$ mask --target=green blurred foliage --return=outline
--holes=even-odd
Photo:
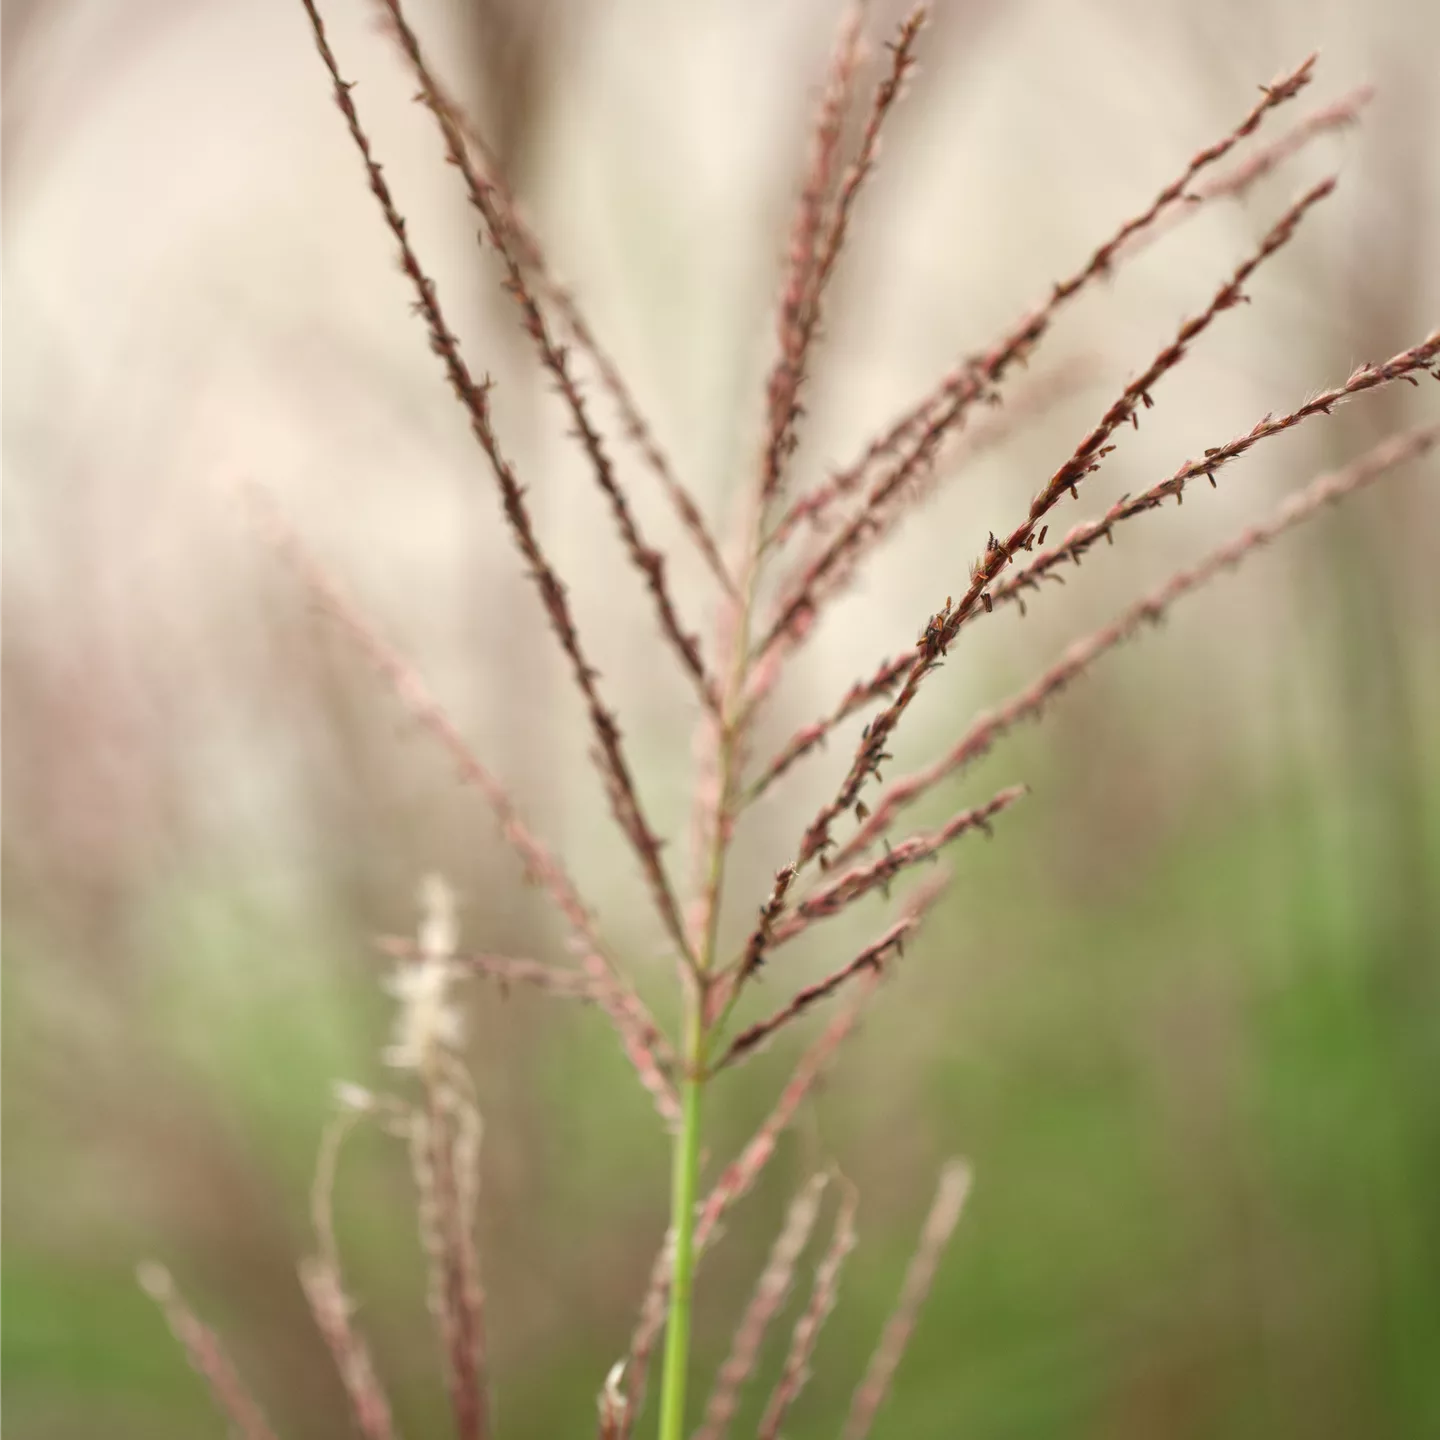
[[[861,1236],[790,1435],[831,1434],[898,1285],[940,1155],[955,1148],[973,1157],[980,1178],[877,1434],[915,1435],[1427,1436],[1440,1424],[1440,1251],[1434,1006],[1397,1004],[1386,971],[1411,959],[1382,952],[1366,895],[1319,843],[1314,790],[1292,784],[1134,861],[1117,893],[1028,909],[1042,807],[963,859],[962,896],[910,954],[875,1016],[741,1212],[702,1282],[701,1369],[716,1362],[788,1193],[814,1160],[835,1157],[862,1185]],[[202,1389],[132,1278],[137,1259],[164,1258],[197,1309],[224,1334],[282,1433],[346,1434],[338,1393],[304,1315],[290,1265],[305,1249],[308,1172],[334,1077],[376,1082],[386,1019],[373,962],[334,919],[296,923],[194,878],[156,904],[145,930],[156,964],[116,1046],[148,1058],[145,1084],[102,1079],[111,1061],[76,1050],[39,941],[12,925],[6,967],[4,1369],[12,1434],[218,1435]],[[598,1016],[477,993],[477,1049],[492,1024],[536,1024],[517,1077],[476,1053],[487,1117],[487,1251],[503,1431],[520,1437],[588,1427],[597,1379],[621,1351],[663,1216],[665,1149]],[[355,1142],[340,1175],[339,1224],[352,1282],[408,1435],[445,1424],[423,1305],[403,1153],[375,1134]],[[745,1137],[794,1051],[782,1047],[721,1093],[711,1139],[720,1155]],[[153,1184],[182,1192],[161,1205],[126,1175],[174,1148]],[[774,1345],[741,1418],[756,1416],[780,1357]],[[157,1146],[128,1129],[173,1126]],[[197,1181],[189,1166],[242,1178]],[[523,1112],[532,1129],[503,1137]]]

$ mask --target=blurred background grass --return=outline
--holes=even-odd
[[[473,453],[415,327],[295,4],[32,2],[5,8],[4,1397],[12,1434],[43,1437],[218,1434],[202,1389],[132,1279],[138,1259],[160,1257],[231,1346],[282,1434],[347,1434],[337,1387],[296,1285],[316,1143],[337,1077],[377,1085],[389,1017],[370,936],[412,924],[415,878],[438,867],[457,883],[470,943],[558,960],[559,935],[482,812],[258,545],[226,484],[258,477],[423,669],[601,906],[603,927],[662,1016],[672,983],[627,858],[609,841],[577,714]],[[788,1196],[815,1163],[834,1157],[862,1188],[861,1235],[792,1435],[831,1434],[895,1290],[942,1157],[970,1155],[980,1179],[878,1434],[1428,1437],[1440,1433],[1440,901],[1440,592],[1434,460],[1323,518],[1113,658],[932,806],[936,814],[1024,778],[1035,793],[957,861],[956,889],[732,1227],[701,1289],[701,1355],[717,1361]],[[1080,355],[1098,382],[957,482],[835,613],[777,703],[776,741],[913,632],[1114,390],[1213,286],[1304,178],[1338,163],[1342,190],[1174,377],[1071,519],[1428,331],[1440,311],[1433,5],[944,2],[844,267],[798,476],[813,480],[947,365],[1007,322],[1249,105],[1254,86],[1321,46],[1320,81],[1282,120],[1368,79],[1380,87],[1361,131],[1320,145],[1245,205],[1203,216],[1143,256],[1056,331],[1053,356]],[[720,514],[751,459],[779,241],[834,6],[490,1],[414,8],[687,478]],[[587,1428],[597,1381],[623,1349],[665,1219],[666,1150],[650,1109],[599,1017],[487,991],[470,1004],[470,1041],[486,1123],[483,1228],[502,1434]],[[645,768],[645,799],[683,836],[690,760],[685,690],[655,667],[653,629],[470,236],[470,223],[400,70],[359,4],[333,5],[335,41],[427,258],[480,366],[496,374],[501,422]],[[1183,512],[1150,517],[1031,614],[979,626],[916,711],[898,763],[924,755],[1119,605],[1311,475],[1435,408],[1433,389],[1373,396],[1248,460]],[[338,1214],[351,1280],[407,1435],[445,1424],[404,1158],[375,1134],[347,1153]],[[730,915],[736,935],[844,755],[840,740],[747,822]],[[717,1166],[757,1123],[795,1051],[777,1046],[722,1090],[710,1143]],[[796,949],[795,974],[830,962],[861,930]],[[627,470],[650,529],[678,544],[643,477]],[[680,569],[685,614],[710,604],[703,571]]]

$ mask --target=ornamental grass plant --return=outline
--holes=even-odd
[[[847,10],[835,37],[784,249],[766,387],[755,399],[752,459],[713,515],[696,499],[577,299],[560,281],[485,137],[460,108],[399,0],[379,4],[385,36],[474,212],[479,245],[553,389],[556,421],[573,437],[621,540],[623,576],[648,597],[655,663],[671,665],[693,692],[693,732],[674,740],[695,755],[689,833],[666,835],[654,819],[648,756],[628,735],[627,700],[595,667],[592,627],[534,517],[530,496],[548,480],[518,471],[496,419],[484,357],[465,354],[406,225],[401,181],[385,170],[316,0],[301,0],[327,84],[408,286],[413,322],[475,438],[477,484],[487,487],[544,611],[542,643],[559,646],[587,719],[595,775],[667,947],[682,1019],[669,1033],[644,1002],[599,913],[414,666],[382,634],[259,485],[248,491],[258,531],[295,577],[295,601],[313,603],[375,670],[378,704],[397,706],[446,753],[566,929],[569,954],[526,958],[487,951],[483,913],[460,925],[454,896],[440,877],[425,880],[416,934],[382,936],[398,1013],[386,1084],[341,1084],[338,1114],[322,1141],[313,1199],[315,1246],[299,1278],[363,1436],[391,1440],[397,1424],[344,1272],[331,1213],[341,1149],[356,1125],[376,1124],[403,1145],[414,1177],[431,1312],[459,1440],[506,1433],[506,1377],[492,1373],[486,1334],[506,1321],[488,1305],[477,1232],[485,1105],[460,1056],[462,998],[471,980],[500,993],[519,986],[590,1008],[624,1052],[672,1147],[669,1216],[632,1334],[615,1338],[613,1369],[595,1378],[598,1435],[727,1436],[768,1345],[782,1358],[756,1430],[766,1440],[785,1434],[860,1230],[857,1187],[823,1163],[795,1193],[717,1373],[697,1373],[692,1323],[729,1214],[751,1191],[807,1100],[899,966],[927,963],[914,943],[969,847],[996,833],[1027,793],[1022,777],[929,828],[914,828],[909,813],[1025,724],[1046,718],[1057,695],[1120,644],[1147,634],[1176,604],[1322,510],[1404,468],[1433,470],[1440,420],[1399,432],[1295,489],[1269,518],[1250,525],[1072,644],[1026,684],[960,725],[927,764],[899,774],[890,749],[914,710],[941,701],[946,666],[964,665],[970,629],[1065,601],[1065,576],[1092,559],[1120,568],[1170,512],[1268,457],[1270,440],[1388,387],[1440,380],[1440,330],[1395,336],[1391,358],[1360,365],[1316,394],[1281,396],[1241,434],[1224,434],[1106,509],[1086,508],[1093,477],[1133,430],[1162,421],[1167,378],[1248,300],[1256,274],[1284,264],[1290,240],[1335,205],[1336,178],[1324,178],[1275,208],[1260,240],[1222,275],[1196,278],[1194,306],[1154,354],[1132,356],[1131,379],[1108,397],[1019,509],[963,541],[908,642],[886,655],[854,654],[854,681],[773,749],[761,721],[804,649],[878,552],[982,451],[1004,444],[1073,386],[1064,369],[1028,372],[1063,310],[1210,204],[1249,193],[1322,134],[1359,121],[1367,91],[1304,114],[1313,55],[1260,89],[1225,133],[1184,161],[1141,210],[1122,220],[1006,330],[961,357],[842,466],[802,479],[806,408],[835,273],[926,37],[923,5],[888,35],[871,35],[862,9]],[[854,1386],[845,1440],[883,1430],[884,1404],[972,1185],[971,1166],[958,1157],[942,1169],[895,1306]],[[781,1034],[818,1024],[764,1122],[736,1155],[710,1153],[710,1126],[732,1074]],[[165,1269],[147,1264],[141,1275],[237,1433],[255,1440],[275,1434],[214,1334],[187,1307]],[[736,895],[736,851],[754,843],[754,817],[803,765],[826,774],[824,803],[790,815],[786,857],[762,892]],[[786,951],[801,935],[820,940],[869,896],[888,906],[884,922],[812,980],[796,979]],[[643,484],[673,507],[685,549],[665,553],[646,535],[633,494]],[[679,570],[705,574],[711,600],[703,613],[686,609],[672,580]],[[792,1289],[801,1297],[787,1335],[779,1322]]]

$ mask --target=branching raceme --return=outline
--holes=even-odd
[[[1268,86],[1229,132],[1200,152],[997,340],[963,359],[869,442],[851,464],[798,491],[792,478],[813,354],[824,333],[825,297],[922,39],[925,6],[908,15],[881,55],[868,50],[859,6],[845,13],[829,63],[787,252],[754,477],[741,495],[736,554],[727,562],[711,521],[670,464],[635,398],[573,296],[553,274],[487,143],[445,87],[398,0],[378,0],[380,17],[482,224],[480,232],[613,520],[627,564],[647,594],[662,641],[694,693],[700,721],[695,813],[698,882],[687,897],[668,868],[637,769],[596,671],[578,613],[542,539],[492,418],[489,379],[475,379],[412,242],[313,0],[299,1],[443,375],[465,412],[512,539],[585,706],[600,783],[675,957],[684,1003],[679,1035],[666,1037],[603,937],[595,911],[411,664],[388,644],[262,494],[254,495],[261,529],[311,599],[368,660],[397,703],[445,750],[564,922],[575,964],[462,951],[444,886],[428,884],[418,938],[381,941],[394,964],[401,1025],[388,1059],[414,1079],[413,1100],[344,1087],[341,1115],[323,1141],[314,1207],[318,1247],[301,1280],[363,1436],[392,1438],[391,1408],[346,1294],[329,1209],[342,1140],[366,1116],[407,1140],[416,1182],[431,1301],[458,1436],[483,1440],[492,1433],[485,1301],[475,1231],[480,1110],[460,1058],[454,987],[467,976],[587,1003],[606,1018],[672,1138],[671,1228],[651,1270],[634,1337],[608,1377],[597,1377],[599,1434],[621,1440],[637,1426],[658,1349],[660,1440],[687,1434],[691,1320],[698,1269],[728,1212],[756,1183],[793,1118],[946,888],[937,870],[899,896],[892,917],[860,948],[830,939],[844,957],[814,980],[786,980],[779,950],[804,933],[820,938],[870,895],[884,898],[969,833],[985,833],[1026,791],[1014,784],[933,829],[891,839],[903,813],[1050,705],[1075,678],[1182,598],[1313,514],[1440,446],[1440,423],[1400,433],[1293,494],[1270,519],[1253,525],[1070,648],[1029,686],[975,719],[931,765],[883,784],[895,732],[965,630],[1011,600],[1020,610],[1102,539],[1244,457],[1259,444],[1378,388],[1436,373],[1440,331],[1226,442],[1047,545],[1053,513],[1075,497],[1206,331],[1247,298],[1246,287],[1336,187],[1326,178],[1285,207],[1257,245],[1103,411],[1008,528],[990,535],[942,605],[918,625],[915,643],[862,678],[767,760],[756,761],[757,718],[797,651],[871,555],[957,471],[1079,387],[1081,371],[1064,365],[1011,397],[1005,389],[1069,303],[1202,206],[1244,194],[1320,135],[1355,122],[1370,94],[1362,90],[1308,116],[1266,146],[1229,158],[1310,82],[1313,56]],[[858,1231],[857,1194],[846,1179],[819,1173],[795,1197],[704,1409],[703,1440],[725,1436],[832,1188],[840,1201],[758,1433],[775,1437],[805,1385],[815,1345]],[[850,717],[874,710],[828,801],[804,825],[768,893],[738,903],[753,919],[726,945],[727,862],[746,811]],[[710,647],[682,619],[668,578],[675,562],[644,538],[629,491],[581,387],[583,370],[600,381],[644,469],[659,486],[717,591]],[[819,1009],[831,1019],[802,1052],[769,1117],[739,1154],[703,1185],[703,1103],[729,1072]],[[972,1182],[968,1165],[947,1166],[894,1312],[853,1398],[846,1440],[869,1433]],[[212,1334],[185,1307],[167,1274],[152,1266],[142,1276],[239,1434],[269,1440],[269,1426]],[[741,1028],[738,1011],[762,971],[786,997]],[[869,67],[877,73],[867,105],[858,102]]]

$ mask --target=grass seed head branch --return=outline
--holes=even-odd
[[[575,434],[590,461],[596,482],[607,499],[631,562],[644,578],[664,634],[708,707],[718,709],[718,691],[706,670],[696,637],[685,632],[677,614],[666,577],[664,556],[644,541],[626,495],[619,484],[602,439],[592,423],[563,348],[556,344],[522,267],[504,199],[488,176],[471,163],[465,127],[459,108],[437,78],[406,19],[400,0],[383,0],[400,47],[407,58],[419,88],[419,98],[433,114],[445,144],[448,162],[461,173],[471,204],[481,216],[492,246],[501,258],[506,274],[504,287],[519,307],[525,329],[570,413]]]
[[[1362,112],[1375,96],[1374,86],[1365,85],[1356,88],[1337,100],[1311,112],[1273,141],[1222,173],[1192,187],[1184,198],[1190,206],[1222,198],[1244,198],[1253,187],[1306,147],[1312,139],[1324,134],[1348,128],[1358,123]],[[1150,235],[1158,233],[1152,228]]]
[[[472,432],[488,459],[501,494],[503,512],[538,589],[552,628],[559,640],[584,701],[597,742],[597,761],[617,823],[637,854],[661,922],[683,956],[689,954],[683,924],[661,857],[660,844],[644,815],[624,751],[618,724],[603,702],[598,687],[598,674],[584,653],[565,590],[539,544],[522,488],[499,446],[489,408],[488,383],[475,383],[438,305],[434,284],[423,272],[409,242],[403,217],[399,214],[350,95],[351,87],[341,76],[314,0],[301,0],[312,25],[317,48],[333,82],[334,97],[365,164],[371,187],[400,249],[400,264],[417,294],[417,309],[427,323],[433,349],[442,359],[451,388],[467,412]]]
[[[752,709],[764,700],[791,652],[814,632],[820,608],[844,592],[854,581],[864,561],[877,551],[903,521],[934,496],[945,479],[959,473],[967,463],[999,446],[1059,402],[1074,394],[1091,372],[1091,366],[1078,362],[1053,368],[980,423],[946,437],[949,446],[944,452],[917,454],[872,503],[867,502],[847,524],[851,538],[822,579],[815,572],[827,544],[812,546],[779,584],[779,610],[791,619],[765,655],[765,663],[757,666],[746,700]]]
[[[906,915],[896,921],[848,963],[815,982],[798,990],[787,1004],[771,1015],[749,1026],[737,1036],[711,1069],[716,1072],[756,1054],[782,1029],[801,1018],[815,1005],[842,990],[852,979],[867,973],[881,975],[891,950],[903,955],[904,938],[919,924],[917,917]]]
[[[930,620],[917,644],[918,652],[895,699],[872,720],[839,790],[806,830],[796,864],[801,868],[832,845],[832,823],[856,802],[864,785],[887,755],[885,744],[926,677],[939,663],[958,630],[1017,552],[1031,548],[1040,521],[1065,493],[1078,493],[1079,482],[1099,468],[1114,433],[1127,422],[1138,425],[1138,409],[1152,404],[1149,393],[1158,380],[1182,360],[1189,346],[1218,315],[1243,301],[1243,285],[1265,260],[1289,241],[1306,212],[1333,191],[1334,179],[1329,177],[1310,189],[1284,213],[1252,254],[1236,268],[1202,312],[1182,323],[1175,337],[1125,389],[1032,501],[1026,518],[1002,541],[992,535],[983,556],[972,569],[970,582],[957,605],[950,602]]]
[[[1293,70],[1262,89],[1262,97],[1226,137],[1196,153],[1178,177],[1165,186],[1145,209],[1127,220],[1091,254],[1078,270],[1053,285],[1050,295],[987,352],[962,361],[870,443],[855,462],[808,495],[796,501],[778,528],[777,542],[804,519],[817,521],[836,500],[860,487],[877,462],[897,456],[905,442],[930,427],[941,414],[950,413],[948,424],[956,424],[971,405],[988,395],[1015,364],[1029,358],[1059,311],[1093,282],[1109,275],[1118,256],[1135,248],[1133,242],[1187,195],[1195,179],[1255,132],[1269,111],[1293,98],[1309,82],[1317,56],[1313,54]],[[1237,193],[1250,182],[1243,179],[1216,193]],[[1283,156],[1271,160],[1266,168],[1273,168]]]
[[[914,49],[920,32],[928,17],[928,5],[922,3],[914,8],[900,26],[895,40],[890,43],[891,61],[889,70],[876,89],[855,160],[847,168],[834,204],[829,225],[818,253],[812,296],[802,323],[806,329],[801,341],[806,345],[818,326],[821,298],[835,268],[847,236],[849,223],[858,194],[875,167],[879,151],[880,135],[887,117],[902,94],[906,80],[915,63]]]
[[[777,780],[802,758],[824,743],[831,732],[848,718],[872,702],[890,696],[909,671],[914,661],[913,649],[882,663],[871,677],[854,683],[833,710],[819,719],[797,730],[751,785],[746,794],[746,803],[754,803]]]
[[[860,191],[876,164],[883,125],[903,92],[906,79],[915,64],[914,48],[928,16],[928,4],[919,4],[901,24],[896,39],[890,43],[891,65],[876,89],[854,161],[848,166],[833,205],[825,235],[815,254],[813,275],[797,308],[793,298],[802,292],[793,276],[783,315],[781,364],[787,366],[778,391],[772,387],[772,407],[778,395],[788,394],[788,410],[782,430],[775,432],[776,418],[772,409],[772,448],[767,450],[767,497],[779,483],[779,469],[795,443],[794,428],[799,416],[798,393],[804,378],[806,358],[819,328],[823,296],[847,238],[849,223]],[[837,85],[831,96],[837,103],[824,109],[816,149],[816,166],[804,199],[798,225],[807,227],[792,262],[814,241],[807,231],[815,217],[811,202],[823,194],[825,178],[830,167],[829,148],[837,144],[845,106]],[[769,466],[776,466],[775,485],[769,485]],[[770,548],[777,536],[762,540],[762,548]],[[839,75],[839,82],[848,85],[853,74]]]
[[[1374,482],[1390,470],[1424,454],[1440,443],[1440,425],[1394,435],[1339,471],[1315,481],[1286,500],[1269,520],[1245,529],[1237,537],[1214,550],[1193,567],[1177,573],[1155,591],[1127,608],[1116,620],[1071,645],[1058,662],[1031,685],[996,708],[977,717],[960,741],[943,757],[917,773],[894,781],[885,789],[868,820],[838,852],[837,862],[861,855],[891,827],[901,812],[938,783],[985,755],[999,738],[1026,719],[1037,717],[1049,701],[1096,660],[1139,632],[1145,624],[1157,624],[1174,602],[1240,562],[1254,550],[1331,504]]]
[[[484,1305],[473,1233],[473,1217],[465,1201],[469,1182],[461,1167],[471,1158],[467,1119],[439,1085],[428,1086],[426,1107],[411,1119],[412,1163],[417,1186],[421,1241],[430,1269],[429,1302],[445,1357],[452,1408],[459,1440],[487,1440],[489,1427]]]
[[[844,1191],[834,1227],[831,1243],[817,1268],[809,1302],[797,1321],[781,1374],[757,1429],[758,1440],[777,1440],[789,1410],[809,1380],[811,1362],[820,1331],[837,1301],[839,1276],[845,1262],[856,1243],[855,1217],[858,1204],[858,1193],[855,1187],[842,1179]]]
[[[331,1120],[322,1136],[311,1198],[311,1207],[318,1252],[301,1263],[299,1272],[302,1287],[321,1336],[329,1349],[347,1397],[357,1430],[365,1440],[396,1440],[391,1405],[377,1377],[368,1346],[353,1322],[354,1303],[345,1292],[333,1220],[333,1198],[336,1169],[343,1143],[359,1119],[361,1111],[348,1106]]]
[[[799,393],[805,377],[807,354],[814,327],[810,314],[816,296],[817,252],[824,209],[832,189],[843,129],[861,56],[863,7],[852,2],[843,15],[816,122],[810,162],[793,223],[778,323],[779,352],[767,383],[768,426],[763,452],[760,482],[762,506],[769,507],[781,487],[784,468],[795,443],[795,428],[799,414]]]
[[[1183,323],[1174,340],[1159,352],[1145,372],[1130,384],[1032,502],[1031,521],[1039,520],[1066,491],[1074,491],[1080,480],[1096,469],[1109,450],[1106,443],[1126,421],[1138,425],[1137,409],[1153,405],[1149,392],[1157,382],[1183,358],[1189,346],[1219,314],[1244,301],[1242,286],[1256,268],[1289,241],[1308,209],[1333,192],[1335,180],[1329,176],[1303,195],[1268,233],[1258,250],[1239,266],[1204,311]],[[843,527],[815,560],[759,647],[762,654],[802,625],[808,625],[820,589],[851,562],[852,554],[864,543],[872,512],[892,502],[932,460],[936,449],[968,403],[969,392],[964,392],[925,425],[911,450],[871,488],[864,508]],[[991,546],[980,566],[1004,567],[1012,547]],[[1017,543],[1021,547],[1028,541],[1028,526]]]
[[[458,1055],[459,1021],[446,993],[453,979],[458,927],[454,894],[443,880],[431,876],[422,887],[417,962],[402,969],[391,987],[401,1003],[396,1044],[386,1053],[389,1064],[415,1071],[423,1091],[423,1104],[410,1113],[408,1128],[421,1243],[429,1271],[428,1301],[443,1355],[458,1440],[486,1440],[490,1433],[487,1337],[478,1248],[475,1235],[482,1124],[468,1073]]]
[[[479,156],[512,252],[531,276],[578,346],[586,354],[615,406],[628,439],[655,475],[672,506],[718,582],[733,596],[735,584],[701,511],[677,476],[640,410],[615,361],[599,341],[572,291],[556,277],[546,258],[542,244],[508,184],[498,155],[455,99],[436,81],[436,87],[469,146]],[[373,0],[388,33],[409,58],[403,34],[395,24],[389,0]]]
[[[1028,793],[1024,785],[1005,787],[985,804],[961,811],[936,830],[911,836],[890,849],[880,859],[842,874],[799,902],[792,912],[773,926],[773,943],[778,946],[797,936],[817,920],[831,918],[876,888],[887,894],[889,885],[898,873],[931,858],[961,836],[977,831],[989,837],[993,819]]]
[[[1168,479],[1134,496],[1123,497],[1104,517],[1075,526],[1063,540],[1034,554],[991,590],[992,605],[1014,600],[1024,611],[1026,595],[1038,589],[1043,579],[1059,580],[1058,569],[1066,563],[1077,563],[1092,544],[1112,536],[1115,524],[1153,509],[1172,495],[1179,501],[1188,482],[1203,475],[1212,479],[1215,472],[1259,442],[1317,415],[1328,414],[1337,405],[1378,386],[1424,373],[1440,354],[1440,332],[1434,332],[1424,340],[1381,365],[1359,367],[1343,385],[1324,391],[1284,417],[1265,417],[1251,431],[1220,446],[1207,448],[1202,461],[1188,461]],[[890,697],[915,663],[912,650],[883,661],[870,678],[855,683],[830,713],[798,729],[749,787],[745,800],[752,803],[802,758],[821,745],[836,727],[873,701]],[[878,832],[873,815],[852,840],[844,844],[835,858],[842,859],[859,852]],[[977,609],[968,617],[973,621],[986,612]]]
[[[724,1440],[738,1407],[740,1389],[755,1369],[769,1324],[784,1304],[790,1290],[796,1268],[813,1231],[829,1176],[822,1172],[812,1177],[788,1208],[786,1218],[733,1337],[731,1349],[719,1372],[705,1411],[704,1420],[693,1440]]]
[[[733,1204],[752,1188],[777,1147],[778,1141],[832,1057],[856,1025],[882,977],[870,966],[859,978],[852,1000],[802,1055],[771,1112],[734,1161],[728,1165],[701,1204],[696,1221],[696,1248],[701,1251],[714,1239],[723,1218]],[[948,887],[949,877],[942,872],[906,897],[900,919],[912,921],[912,930],[922,924]]]
[[[495,983],[505,995],[512,986],[532,988],[555,998],[580,1000],[598,1004],[602,1003],[598,992],[602,987],[588,974],[528,959],[488,953],[462,952],[454,956],[455,966]],[[417,961],[420,953],[417,943],[409,937],[385,935],[378,938],[377,945],[382,952],[398,960]],[[661,1058],[668,1071],[673,1064],[673,1055]],[[668,1047],[668,1042],[656,1034],[657,1048]]]
[[[887,1393],[932,1284],[939,1261],[958,1222],[972,1185],[972,1172],[967,1163],[955,1159],[944,1168],[933,1204],[923,1226],[920,1240],[905,1277],[898,1305],[887,1323],[874,1355],[854,1398],[841,1440],[864,1440]]]
[[[137,1268],[137,1278],[141,1287],[162,1310],[173,1335],[184,1350],[191,1365],[206,1382],[215,1406],[228,1421],[239,1440],[277,1440],[259,1405],[250,1394],[216,1334],[200,1321],[181,1296],[169,1272],[156,1262],[144,1262]]]
[[[1381,364],[1359,366],[1344,383],[1321,392],[1292,411],[1278,417],[1267,415],[1246,433],[1220,445],[1206,448],[1201,460],[1189,460],[1165,480],[1136,495],[1123,497],[1101,518],[1075,526],[1061,541],[1037,553],[993,589],[993,602],[1015,600],[1023,605],[1024,594],[1037,588],[1040,580],[1059,578],[1052,573],[1065,563],[1078,564],[1087,550],[1101,539],[1111,539],[1116,524],[1155,509],[1172,496],[1181,504],[1187,484],[1203,475],[1213,486],[1215,473],[1248,452],[1253,446],[1319,415],[1329,415],[1335,407],[1371,390],[1401,380],[1417,384],[1416,376],[1430,371],[1440,356],[1440,330],[1434,331],[1417,344]]]
[[[662,1062],[666,1048],[659,1030],[641,1002],[605,955],[591,913],[562,864],[522,821],[508,791],[483,764],[413,666],[374,629],[256,487],[248,491],[262,535],[291,568],[315,604],[351,639],[409,714],[450,754],[461,780],[477,788],[495,815],[503,837],[522,861],[527,879],[547,891],[566,921],[583,967],[596,984],[596,997],[616,1027],[630,1057],[663,1117],[671,1124],[678,1118],[678,1103]]]

